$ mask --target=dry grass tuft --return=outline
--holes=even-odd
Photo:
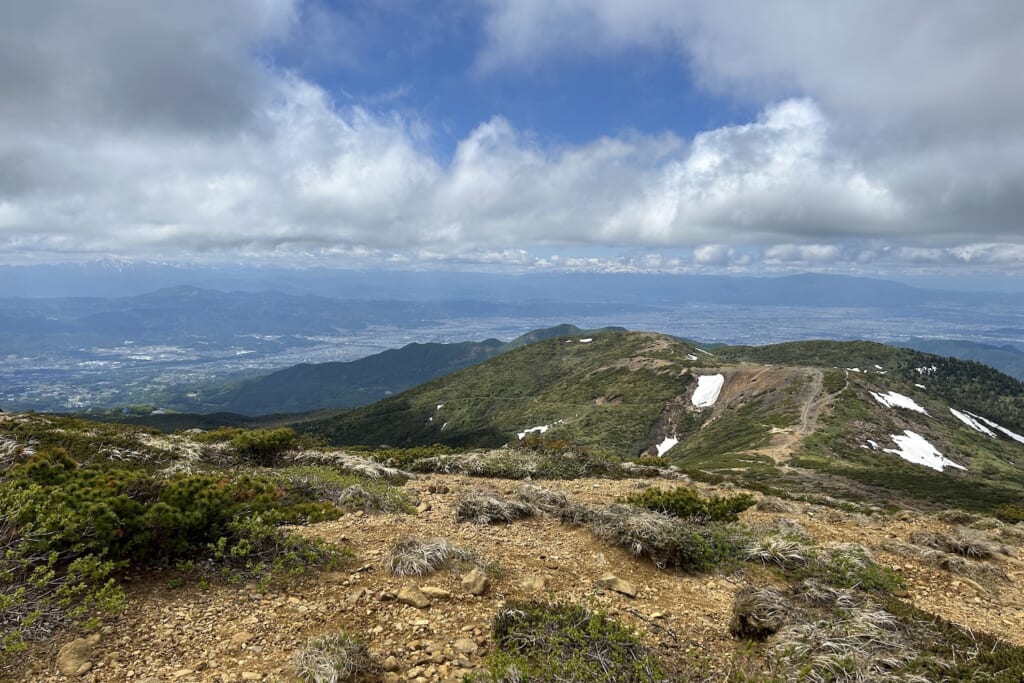
[[[461,500],[456,504],[456,522],[471,522],[483,525],[503,523],[508,523],[516,520],[535,516],[539,512],[538,508],[528,502],[506,500],[487,494],[477,494]]]
[[[370,656],[366,644],[359,639],[342,632],[336,634],[310,639],[296,655],[296,664],[300,679],[308,683],[343,683],[357,680],[368,675],[377,673],[379,668]]]
[[[772,513],[793,514],[796,510],[796,506],[792,503],[777,497],[766,495],[757,502],[755,509],[759,511]]]
[[[786,570],[792,570],[808,566],[814,559],[814,548],[799,540],[778,536],[771,536],[754,540],[746,549],[745,554],[747,560],[760,562],[765,565],[774,565]]]
[[[962,556],[975,559],[989,559],[997,556],[1010,554],[1009,549],[1004,545],[978,532],[961,527],[955,530],[952,535],[925,531],[915,531],[910,536],[910,542],[916,545]]]
[[[763,640],[775,633],[784,625],[792,608],[782,593],[772,588],[757,589],[747,585],[735,594],[730,625],[730,631],[735,637],[756,640]]]
[[[388,551],[384,561],[387,571],[394,576],[426,576],[456,562],[473,562],[476,558],[475,554],[453,545],[443,538],[423,539],[410,538],[399,542]]]

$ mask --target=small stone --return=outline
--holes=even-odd
[[[530,576],[522,581],[520,585],[523,590],[529,592],[536,592],[545,590],[547,585],[547,581],[545,577],[541,576]]]
[[[250,631],[242,630],[233,634],[230,639],[230,643],[232,647],[239,647],[243,645],[254,638],[254,636]]]
[[[76,676],[80,676],[84,675],[90,671],[93,667],[93,663],[90,661],[86,661],[81,665],[75,673]]]
[[[357,588],[348,594],[346,598],[346,602],[350,604],[356,603],[365,595],[367,591],[363,588]]]
[[[171,674],[173,679],[178,679],[190,675],[194,673],[193,669],[184,668],[175,671]]]
[[[462,588],[472,595],[478,596],[483,595],[487,589],[489,581],[486,575],[478,567],[474,567],[473,569],[462,577],[461,582]]]
[[[430,599],[414,584],[405,584],[399,591],[397,595],[398,602],[421,609],[428,608],[431,604]]]
[[[451,597],[451,593],[448,591],[442,588],[434,586],[421,586],[420,589],[423,594],[432,599],[447,599]]]
[[[385,672],[392,672],[398,670],[399,666],[398,660],[393,656],[389,656],[385,659],[384,659],[381,666]]]
[[[243,681],[258,681],[262,680],[262,675],[258,673],[250,672],[243,672],[241,675]]]
[[[415,509],[417,514],[421,514],[432,509],[432,505],[428,502],[424,501],[419,504]]]
[[[477,652],[478,648],[477,644],[472,639],[462,638],[455,641],[452,647],[458,652],[465,655],[471,655]]]
[[[94,646],[101,641],[99,633],[71,641],[60,648],[56,660],[56,667],[64,676],[75,676],[83,666],[91,661]]]
[[[597,586],[620,593],[629,597],[636,597],[638,591],[633,584],[622,579],[610,572],[608,572],[599,577],[596,582]]]
[[[401,679],[398,673],[393,672],[389,672],[384,675],[383,679],[383,683],[400,683]]]

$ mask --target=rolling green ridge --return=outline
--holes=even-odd
[[[252,416],[274,413],[298,413],[326,409],[349,408],[365,405],[452,372],[481,362],[505,352],[539,340],[587,332],[572,325],[561,325],[527,333],[509,342],[493,339],[455,343],[413,343],[353,361],[297,365],[254,378],[179,391],[160,402],[179,410],[192,413],[221,412]]]

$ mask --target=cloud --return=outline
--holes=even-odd
[[[387,99],[335,101],[324,87],[273,62],[273,47],[308,36],[308,21],[321,7],[280,0],[103,5],[67,0],[0,7],[0,190],[0,252],[10,259],[109,256],[190,260],[224,257],[278,261],[324,259],[624,270],[757,267],[749,245],[766,245],[762,261],[769,267],[881,262],[899,256],[888,244],[937,251],[937,262],[983,267],[1016,261],[1015,251],[995,246],[1020,242],[1018,216],[1024,213],[1024,145],[1012,125],[991,120],[991,131],[928,144],[929,125],[912,141],[878,152],[877,141],[851,143],[854,106],[842,85],[819,84],[794,56],[816,57],[810,30],[793,33],[759,6],[732,28],[703,4],[673,13],[665,2],[610,3],[521,2],[489,5],[489,47],[479,61],[485,75],[580,45],[590,54],[648,46],[679,51],[712,87],[756,88],[761,79],[771,84],[756,120],[707,130],[690,137],[625,131],[578,144],[548,143],[497,114],[462,136],[449,160],[435,153],[432,125],[409,110],[387,111]],[[779,30],[777,39],[731,58],[712,44],[716,37],[737,42],[757,17]],[[907,49],[930,55],[933,34],[956,13],[944,4]],[[642,256],[594,257],[568,253],[594,247],[646,252]],[[887,129],[918,110],[895,97],[893,121],[868,124]],[[935,106],[947,95],[914,81],[907,85]],[[978,105],[948,112],[967,121]],[[871,249],[830,245],[861,240]],[[953,90],[971,74],[951,74]],[[780,96],[795,85],[811,94]],[[893,10],[895,25],[904,26],[903,10]],[[942,55],[935,68],[953,67]],[[534,249],[563,256],[531,256]],[[330,21],[348,25],[336,12]]]

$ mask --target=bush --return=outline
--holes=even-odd
[[[717,521],[737,521],[739,513],[754,505],[754,498],[748,494],[740,494],[732,496],[704,498],[691,488],[681,486],[667,491],[652,487],[631,495],[620,501],[625,503],[657,512],[687,519],[698,523]]]
[[[4,647],[17,648],[19,642],[51,627],[92,615],[99,609],[116,607],[119,594],[111,576],[127,566],[168,564],[180,559],[208,558],[264,581],[300,571],[307,566],[334,563],[340,552],[328,545],[286,535],[276,525],[335,517],[341,512],[333,505],[309,499],[270,480],[245,475],[233,477],[212,474],[179,475],[163,481],[142,471],[103,465],[80,466],[60,449],[36,453],[26,462],[11,469],[0,485],[0,590],[0,621],[6,633]]]
[[[295,657],[300,679],[308,683],[344,683],[358,680],[362,677],[377,673],[379,668],[370,656],[367,645],[358,637],[342,632],[331,635],[310,639]]]
[[[598,536],[625,549],[635,556],[649,558],[658,568],[676,567],[685,571],[706,571],[740,558],[743,543],[737,531],[724,525],[701,525],[660,513],[641,511],[628,506],[617,505],[606,510],[593,512],[588,524]]]
[[[493,622],[492,638],[497,651],[488,657],[490,680],[495,682],[516,681],[598,683],[650,683],[663,680],[662,666],[655,655],[642,644],[634,632],[599,612],[593,612],[581,606],[560,603],[514,602],[499,610]]]
[[[233,450],[248,463],[259,466],[271,466],[275,464],[283,453],[294,446],[296,439],[296,433],[290,428],[279,428],[271,430],[255,430],[243,431],[230,439],[229,444]]]
[[[799,540],[783,537],[775,536],[756,540],[748,545],[745,551],[746,559],[778,567],[791,577],[819,579],[834,587],[853,588],[871,592],[890,593],[905,586],[903,579],[893,569],[878,564],[863,547],[856,545],[845,545],[824,549],[813,547]]]
[[[763,640],[778,631],[784,624],[790,609],[785,596],[780,592],[770,588],[757,589],[748,586],[739,590],[734,597],[730,627],[730,633],[738,638]]]
[[[1004,504],[995,508],[993,512],[994,516],[1001,521],[1012,524],[1024,522],[1024,506],[1020,505]]]

